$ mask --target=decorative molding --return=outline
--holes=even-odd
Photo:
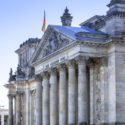
[[[68,67],[69,68],[75,68],[76,66],[76,60],[74,59],[72,60],[70,60],[66,62],[66,64]]]
[[[49,71],[51,75],[56,75],[57,73],[57,68],[50,68]]]
[[[59,64],[57,67],[58,70],[61,71],[65,71],[66,69],[67,68],[65,64]]]
[[[36,81],[40,81],[41,83],[42,79],[41,75],[35,75],[34,77]]]
[[[79,55],[79,57],[78,55],[75,59],[78,64],[86,65],[87,57]]]
[[[49,73],[46,71],[41,74],[43,79],[48,79],[49,77]]]
[[[114,17],[116,17],[125,18],[125,12],[113,11],[108,11],[108,12],[105,18],[106,21],[113,18]]]

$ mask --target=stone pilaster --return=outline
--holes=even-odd
[[[75,62],[74,61],[70,61],[68,64],[68,78],[69,76],[68,81],[68,123],[69,125],[73,125],[76,124],[76,118],[77,120],[76,116],[77,118],[76,113],[76,100],[77,102],[76,95],[76,75]]]
[[[61,65],[57,68],[59,68],[59,125],[66,125],[67,123],[67,82],[66,73],[66,69],[65,65]]]
[[[21,97],[20,93],[17,93],[16,96],[16,125],[21,125]]]
[[[116,121],[116,115],[117,117],[116,112],[116,54],[115,53],[111,54],[108,58],[108,90],[109,88],[108,92],[109,90],[109,94],[108,107],[109,117],[108,120],[109,118],[109,123],[115,123]],[[119,66],[120,68],[121,63]]]
[[[57,73],[56,69],[52,69],[50,72],[50,125],[58,125],[58,90],[57,87],[58,89],[57,84]]]
[[[13,96],[9,94],[8,96],[9,100],[9,122],[8,120],[9,125],[13,125]]]
[[[79,56],[77,60],[78,66],[78,124],[81,125],[87,125],[88,123],[88,93],[87,89],[88,90],[86,74],[86,62],[85,58],[80,56],[80,58]]]
[[[36,125],[42,125],[42,81],[40,76],[36,76],[35,79],[36,77]]]
[[[43,78],[43,83],[42,81],[43,89],[43,109],[42,107],[43,111],[43,115],[42,113],[43,116],[42,125],[50,125],[50,107],[49,109],[50,104],[49,100],[50,98],[49,83],[49,76],[47,72],[44,72],[42,76]]]

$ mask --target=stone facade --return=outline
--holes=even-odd
[[[8,125],[8,110],[3,108],[0,108],[0,125]]]
[[[64,13],[61,18],[63,26],[49,25],[44,34],[41,40],[37,39],[30,39],[19,47],[21,48],[16,51],[19,56],[19,63],[16,74],[13,74],[11,69],[10,74],[9,82],[6,86],[9,90],[8,96],[9,100],[9,125],[125,125],[125,76],[125,38],[124,34],[125,30],[125,24],[124,22],[125,18],[124,14],[125,10],[125,0],[112,0],[108,6],[109,10],[105,16],[95,16],[80,24],[82,27],[75,27],[71,26],[72,17],[69,13],[68,9],[66,8]]]

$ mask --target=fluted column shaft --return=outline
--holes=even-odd
[[[50,75],[50,125],[58,125],[58,95],[57,92],[58,94],[57,85],[57,73],[55,69],[52,69]]]
[[[69,62],[68,67],[68,77],[69,75],[68,82],[68,123],[69,125],[73,125],[76,124],[76,100],[77,102],[76,97],[76,76],[75,63],[73,62]]]
[[[14,125],[16,125],[16,96],[14,96],[14,121],[13,119]]]
[[[4,122],[4,113],[2,113],[1,118],[1,125],[5,125]]]
[[[16,95],[16,125],[21,125],[21,96],[18,92]]]
[[[49,109],[49,102],[50,104],[49,99],[50,95],[48,94],[50,94],[49,89],[49,77],[47,72],[45,73],[43,73],[43,83],[42,81],[43,89],[43,109],[42,107],[43,111],[43,119],[42,123],[44,123],[41,125],[49,125],[50,123],[50,116],[49,118],[50,114],[50,109],[49,111],[50,107]]]
[[[36,125],[42,125],[42,81],[40,76],[36,76],[36,83],[37,81],[36,86]]]
[[[13,125],[13,96],[12,95],[8,95],[9,101],[9,125]]]
[[[78,121],[79,125],[87,125],[88,121],[88,89],[87,85],[86,72],[86,64],[85,59],[79,58],[78,63]]]
[[[66,73],[66,69],[64,65],[61,65],[59,68],[59,85],[60,83],[59,88],[59,125],[66,125],[67,123],[67,84]]]

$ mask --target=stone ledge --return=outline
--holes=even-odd
[[[86,122],[82,122],[84,123],[79,123],[76,125],[90,125]]]
[[[125,125],[125,123],[115,122],[117,123],[104,123],[98,124],[99,125]],[[97,125],[97,124],[89,124],[92,125]],[[80,125],[80,124],[79,123],[79,125]],[[82,125],[82,124],[81,123],[81,125]],[[83,123],[83,125],[84,125],[84,124]]]

